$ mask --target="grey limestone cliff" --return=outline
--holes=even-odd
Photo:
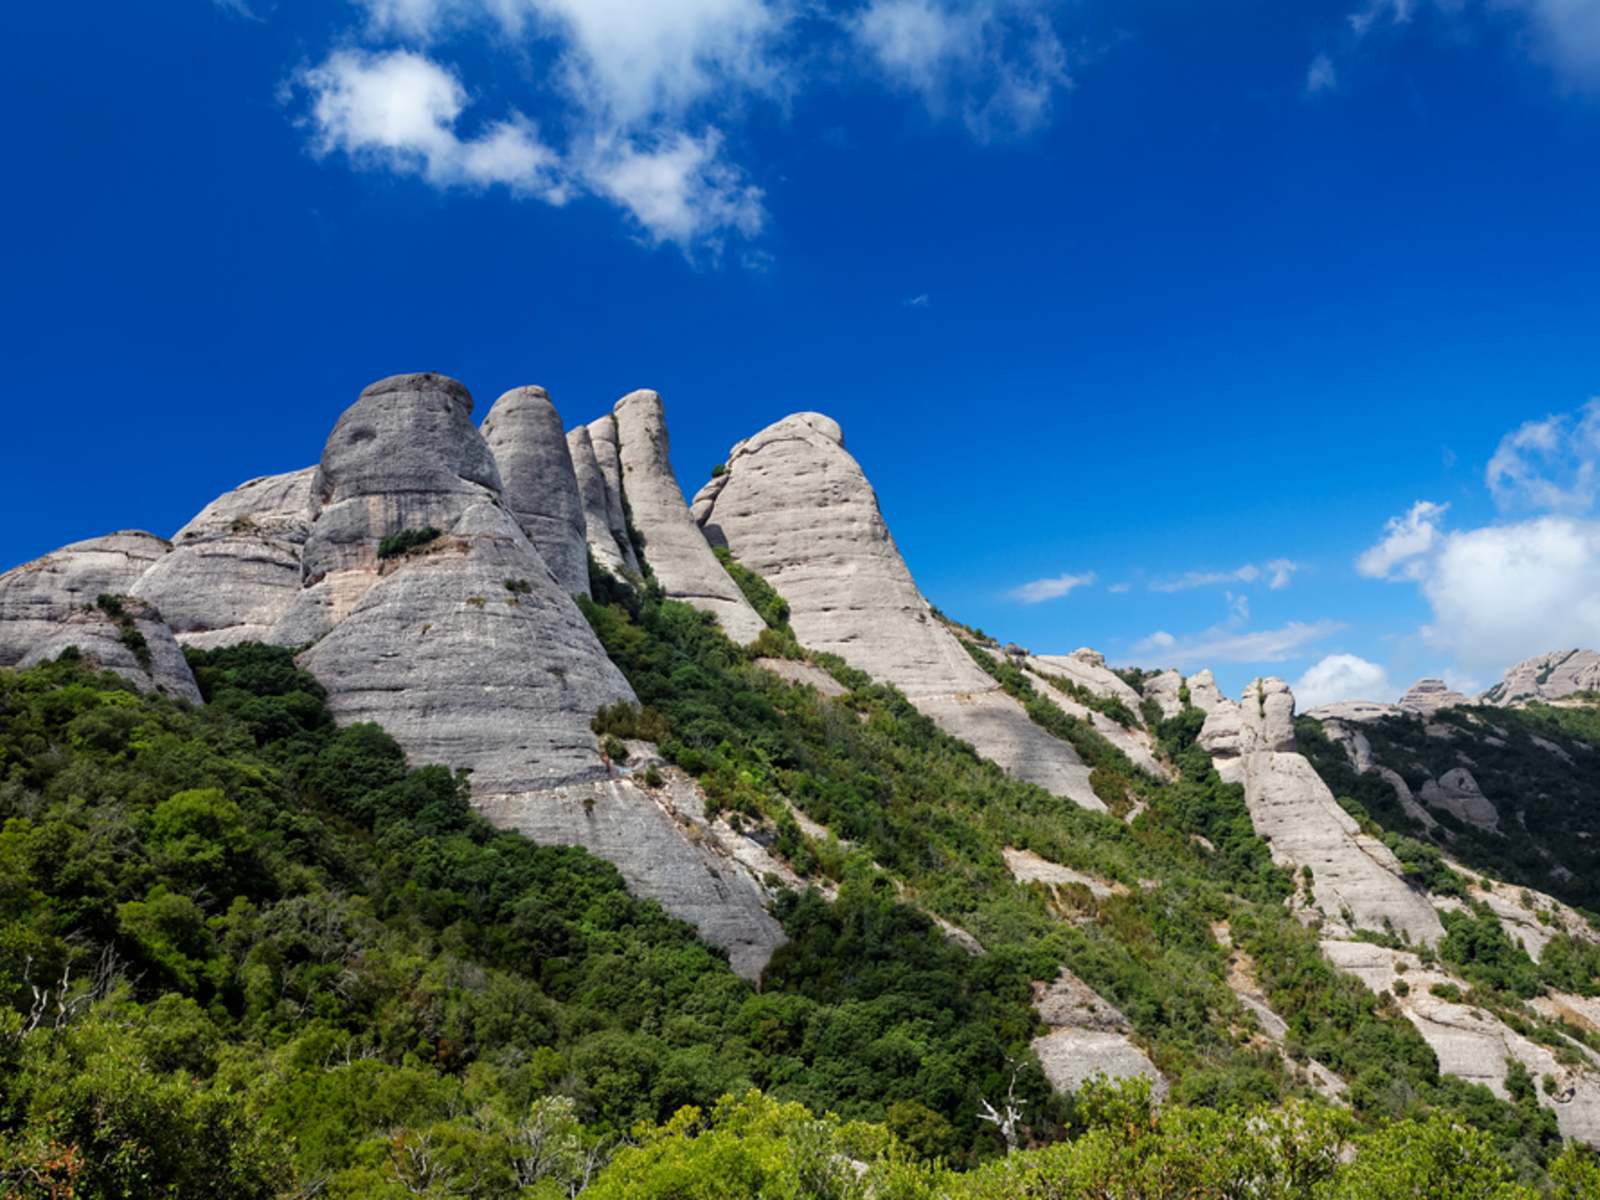
[[[528,386],[511,390],[499,397],[480,428],[498,466],[506,503],[559,583],[568,594],[589,595],[585,515],[575,471],[561,419],[544,388]]]

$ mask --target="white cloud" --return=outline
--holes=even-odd
[[[682,131],[646,147],[630,143],[596,145],[581,161],[581,176],[594,191],[626,209],[653,243],[672,242],[686,249],[702,243],[715,249],[723,235],[733,232],[750,239],[759,233],[765,220],[761,191],[745,181],[740,171],[719,158],[721,137],[714,129],[696,138]]]
[[[1066,51],[1039,0],[872,0],[848,23],[853,36],[882,74],[895,86],[918,94],[936,117],[958,109],[970,132],[982,140],[1029,133],[1049,122],[1056,94],[1071,88]]]
[[[1368,0],[1365,6],[1346,15],[1348,24],[1358,41],[1383,28],[1409,25],[1424,8],[1454,25],[1480,21],[1503,13],[1519,18],[1527,33],[1518,41],[1551,66],[1567,83],[1586,88],[1600,87],[1600,6],[1592,0]]]
[[[1113,584],[1108,586],[1108,591],[1113,594],[1124,594],[1128,592],[1132,589],[1133,583],[1124,581]]]
[[[1081,574],[1064,574],[1060,576],[1032,581],[1014,589],[1007,594],[1013,599],[1026,604],[1036,604],[1062,597],[1077,588],[1092,585],[1096,580],[1096,575],[1092,572]]]
[[[696,136],[683,131],[657,136],[594,138],[564,156],[541,141],[538,129],[520,113],[490,124],[469,138],[457,131],[469,101],[465,88],[449,70],[409,50],[377,54],[341,50],[297,80],[311,98],[308,117],[317,154],[343,153],[359,165],[418,175],[437,187],[502,185],[516,193],[559,205],[581,191],[605,198],[626,212],[648,242],[677,244],[688,254],[702,248],[717,252],[727,236],[755,237],[765,219],[761,192],[721,157],[721,135],[711,128]]]
[[[1306,647],[1326,639],[1344,628],[1341,623],[1329,619],[1312,623],[1292,622],[1276,629],[1242,632],[1228,626],[1220,626],[1180,638],[1161,630],[1135,644],[1133,652],[1139,662],[1147,665],[1186,668],[1222,663],[1263,663],[1284,661]]]
[[[1338,85],[1337,72],[1332,60],[1326,53],[1320,53],[1313,58],[1308,68],[1304,86],[1308,95],[1315,95],[1336,89]]]
[[[1425,574],[1428,566],[1425,556],[1437,546],[1442,536],[1439,525],[1450,505],[1418,500],[1406,514],[1391,518],[1386,522],[1384,539],[1358,556],[1355,569],[1362,575],[1370,578],[1396,580],[1418,580]]]
[[[1340,653],[1327,656],[1306,670],[1292,686],[1298,708],[1303,711],[1320,705],[1342,700],[1362,699],[1388,702],[1397,693],[1381,665],[1351,654]]]
[[[425,57],[401,50],[380,56],[342,50],[301,75],[299,82],[312,96],[310,119],[314,129],[314,149],[321,155],[340,151],[359,163],[420,175],[437,186],[500,184],[558,202],[563,195],[556,154],[539,141],[537,130],[519,114],[489,126],[476,138],[462,139],[454,128],[467,103],[466,91],[454,75]]]
[[[1600,521],[1552,515],[1518,523],[1453,533],[1446,538],[1422,581],[1422,591],[1433,609],[1433,620],[1422,630],[1426,642],[1450,654],[1467,669],[1498,673],[1511,663],[1544,651],[1568,647],[1600,647]]]
[[[1270,590],[1280,590],[1288,586],[1294,573],[1302,569],[1300,564],[1285,558],[1276,558],[1260,564],[1248,563],[1230,570],[1193,570],[1176,577],[1151,583],[1150,590],[1161,593],[1171,593],[1211,586],[1265,582]]]
[[[1554,415],[1541,420],[1527,422],[1502,439],[1486,470],[1486,483],[1501,508],[1583,512],[1593,507],[1600,475],[1600,399],[1592,400],[1575,413]]]
[[[927,308],[931,306],[931,299],[928,293],[920,293],[904,300],[904,307],[923,308]]]

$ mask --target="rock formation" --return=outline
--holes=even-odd
[[[687,602],[715,616],[731,639],[742,644],[752,641],[767,627],[713,553],[702,530],[690,514],[670,463],[667,431],[660,397],[653,391],[636,391],[620,399],[613,410],[621,474],[621,489],[643,547],[639,547],[648,566],[668,596]],[[601,441],[591,426],[603,475],[607,469]]]
[[[142,689],[160,691],[198,704],[199,690],[169,628],[153,605],[130,597],[141,576],[170,551],[168,542],[144,532],[128,531],[74,543],[0,575],[0,666],[24,667],[55,658],[72,647],[91,664],[118,673]]]
[[[1184,681],[1180,673],[1173,669],[1168,669],[1145,680],[1143,689],[1145,697],[1155,701],[1163,719],[1169,719],[1180,714],[1182,710],[1182,692]]]
[[[316,469],[308,468],[297,472],[252,480],[212,502],[175,535],[173,551],[154,562],[133,588],[134,594],[156,605],[183,645],[206,648],[271,639],[273,629],[299,595],[302,583],[301,557],[313,516],[312,490]]]
[[[1030,669],[1047,671],[1089,691],[1093,695],[1121,702],[1135,717],[1139,716],[1142,696],[1106,666],[1103,654],[1088,648],[1081,648],[1068,655],[1043,655],[1027,656]]]
[[[1426,717],[1431,717],[1442,709],[1472,703],[1467,697],[1450,689],[1444,681],[1436,678],[1418,680],[1397,703],[1400,709]]]
[[[900,556],[879,509],[875,494],[855,459],[846,452],[838,424],[818,413],[791,415],[733,448],[721,486],[698,497],[699,516],[709,536],[723,540],[742,563],[764,577],[789,602],[792,628],[804,646],[838,655],[855,667],[899,688],[921,712],[1012,774],[1099,811],[1104,807],[1088,785],[1088,769],[1068,745],[1044,732],[973,661],[951,631],[935,618]],[[655,564],[655,548],[647,544],[646,554]]]
[[[1427,897],[1405,883],[1398,861],[1383,843],[1362,833],[1356,822],[1340,806],[1307,759],[1294,750],[1294,699],[1287,685],[1278,679],[1258,679],[1248,686],[1240,703],[1222,701],[1211,711],[1200,734],[1200,744],[1211,754],[1224,781],[1242,784],[1255,831],[1268,842],[1274,861],[1297,869],[1312,868],[1312,894],[1326,917],[1364,929],[1383,930],[1390,927],[1418,943],[1437,941],[1443,928]]]
[[[1420,794],[1422,801],[1433,807],[1443,809],[1459,819],[1487,832],[1499,832],[1499,815],[1493,804],[1485,797],[1472,773],[1463,767],[1446,771],[1436,780],[1429,780],[1423,784]]]
[[[1600,654],[1590,650],[1566,650],[1548,653],[1520,662],[1508,670],[1501,681],[1484,694],[1483,702],[1505,706],[1536,700],[1552,701],[1587,692],[1600,692]]]
[[[579,426],[566,436],[584,517],[587,548],[598,564],[614,575],[638,574],[639,565],[630,542],[619,543],[611,525],[611,510],[609,490],[597,460],[590,430],[587,426]]]
[[[1071,1094],[1097,1075],[1112,1079],[1142,1077],[1151,1081],[1154,1100],[1163,1100],[1168,1092],[1167,1080],[1130,1037],[1132,1026],[1121,1012],[1065,968],[1049,986],[1036,982],[1034,1008],[1049,1031],[1031,1042],[1045,1076],[1058,1093]]]
[[[1100,672],[1114,680],[1120,688],[1114,688],[1082,671],[1084,660],[1077,656],[1094,652],[1080,651],[1073,656],[1031,656],[1020,658],[1019,665],[1044,683],[1040,691],[1067,714],[1091,724],[1097,732],[1119,750],[1137,767],[1154,778],[1169,779],[1169,770],[1159,761],[1154,739],[1141,725],[1124,726],[1100,711],[1091,709],[1069,692],[1072,685],[1084,688],[1094,695],[1119,700],[1137,722],[1141,698],[1118,677],[1101,667]],[[1075,673],[1062,670],[1061,663],[1070,663],[1080,669]],[[1083,681],[1088,677],[1096,686],[1089,686]]]
[[[586,520],[574,467],[560,418],[543,387],[520,387],[501,395],[483,422],[481,432],[498,465],[506,503],[562,589],[569,595],[589,595],[586,543]]]

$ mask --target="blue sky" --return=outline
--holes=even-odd
[[[1300,681],[1303,697],[1391,696],[1425,672],[1482,686],[1514,659],[1559,646],[1600,644],[1600,410],[1600,117],[1600,7],[1591,0],[1245,0],[1205,3],[1014,0],[359,0],[172,0],[159,4],[5,5],[9,181],[0,198],[8,246],[0,338],[9,389],[0,558],[9,564],[117,526],[170,533],[212,496],[249,477],[312,463],[331,424],[367,381],[399,371],[439,369],[468,383],[483,410],[507,387],[544,383],[569,422],[589,419],[640,385],[666,396],[679,476],[691,494],[732,442],[795,409],[819,409],[839,419],[925,592],[949,612],[1040,651],[1095,645],[1115,661],[1213,667],[1231,692],[1260,672]]]

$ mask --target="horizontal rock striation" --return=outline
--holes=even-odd
[[[621,472],[620,489],[643,545],[637,548],[667,595],[714,615],[730,638],[742,645],[751,642],[767,627],[713,553],[704,533],[690,514],[669,459],[668,435],[661,400],[654,391],[636,391],[617,401],[613,416]],[[593,424],[590,428],[603,474],[608,472],[601,439]]]
[[[481,425],[481,433],[495,459],[503,486],[505,502],[564,591],[570,595],[589,595],[586,521],[575,470],[560,417],[543,388],[530,386],[509,390],[498,399]]]
[[[312,494],[316,468],[251,480],[211,503],[175,535],[172,552],[155,561],[135,586],[132,593],[156,605],[183,645],[211,648],[247,641],[272,641],[274,628],[298,597],[302,583],[301,558],[314,513]]]
[[[1442,925],[1427,896],[1405,882],[1397,859],[1384,844],[1362,833],[1355,820],[1342,809],[1307,759],[1294,750],[1294,698],[1284,681],[1269,678],[1252,681],[1240,702],[1223,701],[1211,710],[1199,738],[1225,781],[1243,784],[1246,803],[1256,832],[1268,842],[1274,861],[1295,868],[1312,868],[1311,892],[1326,917],[1372,931],[1390,928],[1417,943],[1432,943],[1443,935]]]
[[[904,564],[880,512],[875,493],[854,458],[845,450],[839,425],[821,414],[801,413],[786,418],[734,447],[720,488],[699,497],[700,516],[709,537],[724,541],[741,563],[765,578],[789,602],[792,628],[803,645],[840,656],[852,666],[900,689],[920,711],[1012,774],[1100,812],[1104,807],[1088,785],[1089,771],[1070,746],[1040,729],[972,660],[955,636],[935,617]]]

